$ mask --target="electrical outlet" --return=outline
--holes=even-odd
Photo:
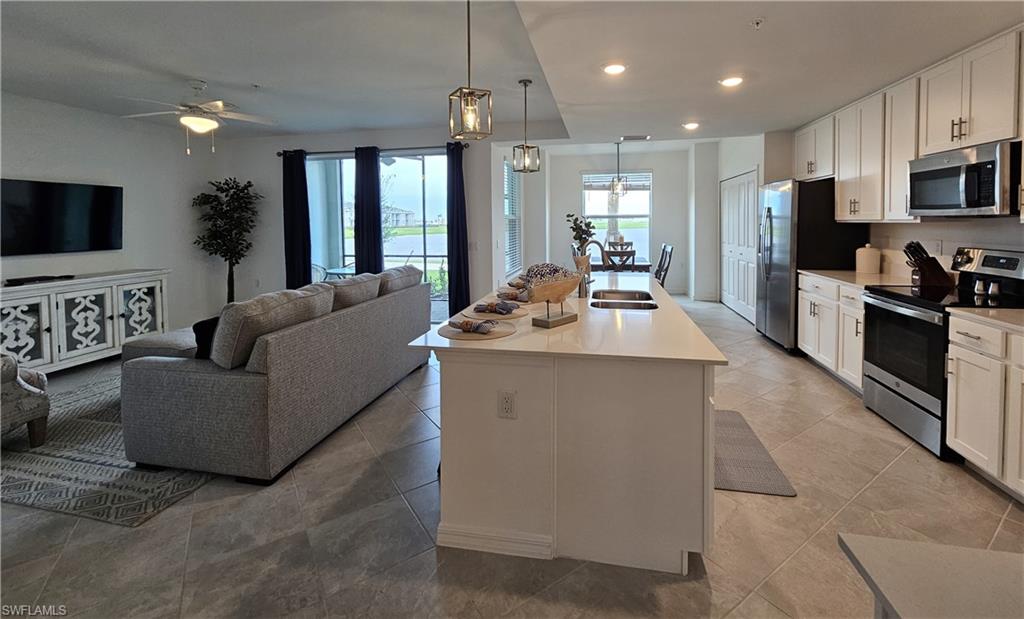
[[[499,418],[512,419],[517,419],[517,414],[515,406],[515,391],[498,391],[498,399],[497,414]]]

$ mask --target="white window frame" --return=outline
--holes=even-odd
[[[504,158],[503,163],[503,206],[504,228],[504,265],[506,277],[514,275],[521,271],[523,267],[522,206],[523,198],[522,175],[514,171],[510,162]],[[513,200],[515,209],[507,208],[506,204],[513,205]],[[508,193],[513,189],[513,194]]]
[[[615,176],[615,170],[590,170],[581,172],[580,212],[584,219],[634,219],[646,217],[648,222],[648,246],[653,254],[654,204],[654,175],[653,170],[647,169],[625,171],[620,172],[624,176],[637,175],[641,174],[650,176],[650,184],[647,214],[643,215],[628,214],[610,215],[587,215],[585,190],[587,177],[600,175]],[[604,239],[596,239],[603,243]],[[654,259],[650,255],[647,259]]]

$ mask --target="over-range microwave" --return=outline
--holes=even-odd
[[[932,155],[909,162],[909,214],[913,216],[987,216],[1010,215],[1019,212],[1018,196],[1021,179],[1021,141],[1011,142],[998,142]]]

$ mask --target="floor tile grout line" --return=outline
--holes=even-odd
[[[1012,498],[1009,502],[990,540],[986,546],[986,550],[990,550],[1004,524],[1013,505]]]
[[[581,560],[580,564],[562,576],[536,592],[512,607],[503,612],[502,616],[508,615],[515,611],[547,591],[551,589],[568,578],[575,573],[591,563],[590,561]]]
[[[777,566],[768,574],[760,580],[750,593],[741,600],[741,604],[747,599],[776,574],[795,556],[805,547],[844,510],[855,501],[858,497],[912,448],[913,443],[910,443],[887,465],[874,476],[858,491],[847,501],[835,511],[835,513],[813,532],[791,553]]]
[[[191,536],[195,513],[195,495],[194,491],[190,497],[191,501],[189,519],[189,527],[186,535],[185,548],[185,554],[183,562],[181,578],[181,588],[179,592],[179,598],[178,615],[179,619],[184,616],[184,597],[188,568],[188,560],[190,552],[191,542]]]
[[[38,604],[40,598],[44,592],[54,571],[62,558],[71,538],[82,520],[82,518],[77,518],[69,531],[63,543],[56,559],[50,568],[42,585],[33,600],[33,604]]]
[[[292,470],[287,473],[291,483],[291,488],[296,500],[297,506],[299,510],[299,518],[303,525],[303,533],[308,544],[312,547],[308,532],[310,527],[307,526],[306,515],[298,488],[298,483]],[[321,605],[324,612],[324,617],[328,616],[328,612],[326,600],[326,596],[323,590],[318,563],[314,555],[311,560],[316,581],[317,592],[321,600]]]

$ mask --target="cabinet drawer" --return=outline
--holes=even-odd
[[[853,308],[863,309],[862,291],[860,288],[840,285],[839,288],[839,302],[843,305]]]
[[[999,329],[951,316],[949,326],[949,340],[962,346],[1000,358],[1005,357],[1005,333]]]
[[[1010,362],[1024,367],[1024,335],[1009,334],[1008,339],[1008,357]]]
[[[829,300],[839,301],[839,284],[817,277],[801,274],[799,277],[799,288],[811,294],[817,295]]]

